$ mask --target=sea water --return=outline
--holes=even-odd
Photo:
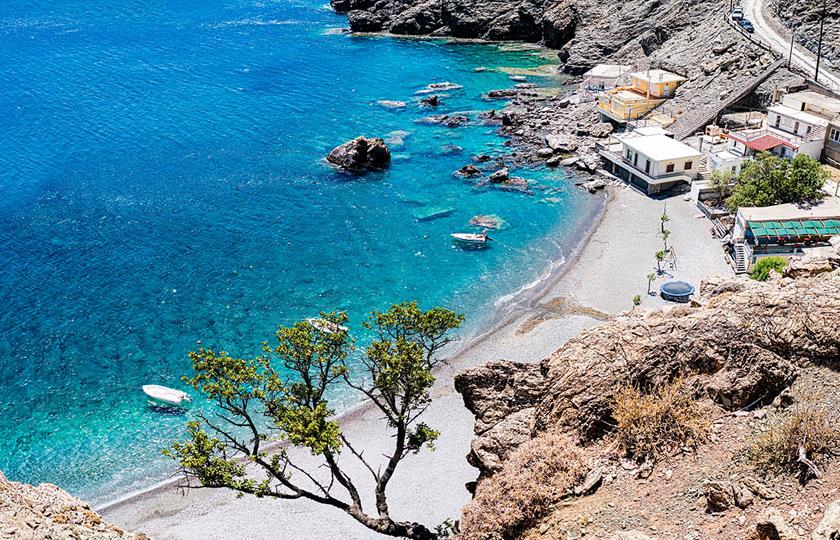
[[[476,111],[504,105],[480,99],[490,89],[512,86],[507,68],[536,68],[547,61],[533,50],[488,45],[352,36],[336,31],[347,22],[316,0],[152,0],[5,0],[0,6],[0,166],[0,470],[19,482],[51,482],[98,503],[164,479],[175,468],[159,451],[183,433],[183,422],[208,405],[197,402],[187,414],[163,414],[148,407],[139,386],[152,383],[185,388],[179,378],[191,369],[186,353],[201,344],[252,355],[277,327],[331,309],[347,310],[357,331],[367,311],[414,298],[425,307],[443,305],[467,314],[466,334],[492,322],[501,305],[568,253],[574,235],[592,214],[595,203],[559,171],[515,170],[538,185],[531,195],[478,187],[451,174],[478,153],[499,154],[505,150],[493,126],[475,125],[453,128],[416,123],[434,110],[420,109],[417,92],[432,82],[450,81],[464,87],[444,93],[440,112]],[[340,173],[322,162],[331,147],[360,134],[390,138],[395,158],[389,170],[360,177]],[[453,247],[449,233],[473,231],[467,223],[474,214],[499,214],[508,224],[488,250],[466,251]],[[404,109],[383,108],[379,100],[406,101]],[[359,396],[339,395],[337,408],[350,406]],[[543,87],[559,84],[557,80],[529,77]]]

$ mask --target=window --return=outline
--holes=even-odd
[[[793,132],[796,133],[798,133],[800,128],[800,123],[799,121],[795,121]]]
[[[812,126],[807,126],[806,130],[806,134],[810,134],[812,130]]]
[[[670,173],[674,172],[675,168],[675,166],[672,162],[672,164],[668,164],[666,167],[666,173]]]
[[[832,128],[830,132],[830,140],[831,140],[836,143],[840,143],[840,129],[836,128]]]
[[[780,127],[781,117],[781,116],[777,114],[775,117],[775,127],[778,128]]]
[[[691,170],[693,166],[693,162],[691,161],[687,161],[684,166],[684,170]]]

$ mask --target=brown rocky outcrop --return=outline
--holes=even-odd
[[[476,414],[476,426],[470,461],[480,469],[483,477],[491,476],[505,456],[529,438],[543,431],[561,430],[585,440],[597,438],[611,426],[612,397],[615,390],[628,385],[646,390],[680,376],[688,377],[700,397],[708,397],[728,411],[771,401],[796,378],[801,364],[828,362],[840,356],[840,325],[836,324],[840,297],[840,271],[826,274],[763,283],[745,279],[713,280],[702,285],[703,301],[698,307],[683,306],[648,312],[628,312],[601,326],[583,332],[537,366],[498,361],[463,372],[455,380],[468,408]]]
[[[797,41],[815,53],[818,49],[820,24],[823,2],[816,0],[774,0],[769,3],[768,15],[776,14],[784,25],[791,29],[795,29]],[[826,14],[822,47],[823,58],[833,63],[836,67],[840,67],[840,3],[832,0],[827,0],[825,4]]]
[[[840,536],[840,499],[828,506],[822,519],[812,534],[811,540],[837,540]]]
[[[332,150],[326,159],[330,163],[344,170],[359,173],[371,170],[380,170],[385,168],[389,165],[391,158],[390,150],[382,139],[378,138],[370,139],[362,136],[341,145]]]
[[[92,511],[88,505],[70,495],[52,484],[43,484],[35,486],[9,481],[0,472],[0,538],[39,538],[58,540],[146,540],[146,535],[128,533],[103,521],[99,515]]]

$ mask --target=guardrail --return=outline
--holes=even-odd
[[[732,19],[729,12],[725,12],[724,18],[727,23],[744,37],[761,48],[769,52],[774,56],[778,58],[782,57],[779,53],[775,52],[771,46],[753,34],[748,32],[736,21]]]

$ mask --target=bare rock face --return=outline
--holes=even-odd
[[[769,508],[759,517],[754,530],[747,538],[749,540],[802,540],[799,535],[787,521],[782,513],[776,509]]]
[[[769,403],[797,378],[799,365],[805,362],[827,362],[835,358],[840,347],[840,326],[836,323],[840,304],[840,270],[810,278],[785,279],[764,283],[743,279],[717,280],[700,288],[705,296],[699,307],[682,306],[649,312],[630,312],[580,334],[540,364],[527,365],[497,361],[461,373],[456,380],[456,388],[463,396],[467,407],[476,415],[475,437],[471,459],[485,477],[492,475],[502,459],[526,439],[525,426],[530,423],[530,437],[545,431],[561,430],[585,440],[598,437],[611,422],[613,391],[626,385],[648,390],[679,376],[687,377],[700,394],[715,400],[723,409],[735,410],[758,401]],[[734,504],[732,486],[727,487],[726,506]]]
[[[824,516],[812,534],[811,540],[835,540],[840,538],[840,499],[829,505],[824,514]]]
[[[385,168],[389,165],[391,158],[390,150],[382,139],[378,138],[370,139],[363,137],[359,137],[353,140],[343,144],[331,151],[327,158],[328,162],[344,170],[359,173],[371,170],[380,170]]]
[[[5,538],[47,538],[57,540],[147,540],[146,535],[127,533],[105,522],[86,504],[51,484],[42,484],[37,487],[9,481],[0,472],[0,533]]]

